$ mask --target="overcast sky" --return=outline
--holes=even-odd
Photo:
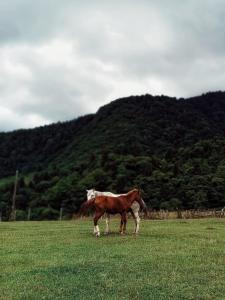
[[[59,121],[69,120],[81,115],[94,112],[102,105],[120,97],[149,93],[154,95],[159,94],[180,97],[187,97],[215,90],[225,90],[225,0],[219,0],[110,0],[36,0],[0,0],[0,131],[33,127]]]

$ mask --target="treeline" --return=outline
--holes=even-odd
[[[225,206],[225,109],[225,93],[217,92],[190,99],[176,99],[163,96],[155,97],[148,95],[117,100],[103,107],[94,115],[86,116],[70,122],[55,124],[31,130],[23,130],[0,134],[0,174],[2,178],[0,182],[0,210],[5,221],[10,217],[14,178],[6,175],[13,175],[18,168],[20,175],[16,200],[17,219],[26,219],[29,208],[32,220],[51,219],[57,219],[61,207],[65,218],[70,218],[72,214],[77,212],[81,204],[86,198],[86,189],[93,187],[97,190],[106,190],[118,193],[126,192],[134,187],[141,188],[145,200],[148,206],[154,209],[192,209],[219,208]]]
[[[26,219],[29,208],[31,208],[31,219],[37,220],[44,219],[58,219],[60,208],[63,208],[64,218],[70,218],[73,213],[77,212],[81,204],[86,198],[86,188],[94,187],[98,190],[107,190],[115,192],[126,192],[134,187],[138,187],[142,190],[143,196],[148,206],[154,209],[165,209],[169,210],[184,209],[200,209],[221,207],[225,206],[225,161],[224,156],[225,140],[215,140],[202,141],[197,143],[191,147],[184,148],[180,148],[172,153],[171,151],[165,153],[164,157],[154,156],[145,156],[121,155],[112,152],[90,157],[88,161],[82,163],[75,166],[73,171],[69,172],[63,172],[57,168],[36,173],[29,178],[21,176],[18,185],[18,191],[16,199],[17,215],[17,219]],[[1,208],[4,219],[8,219],[10,215],[12,194],[13,190],[13,180],[0,187],[1,195]]]

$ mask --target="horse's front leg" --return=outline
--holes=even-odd
[[[120,233],[123,234],[124,234],[126,230],[126,223],[127,221],[126,212],[121,214],[121,218]]]
[[[109,230],[110,216],[107,212],[106,214],[106,225],[105,234],[108,234],[110,230]]]
[[[121,214],[120,228],[119,231],[122,235],[123,225],[123,219]]]
[[[94,232],[97,238],[98,237],[100,236],[100,230],[98,225],[98,221],[100,218],[104,213],[105,212],[96,212],[93,220],[94,222]]]

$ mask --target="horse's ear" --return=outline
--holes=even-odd
[[[136,184],[133,189],[137,191],[139,193],[137,194],[141,194],[141,190]]]
[[[86,192],[88,192],[90,191],[86,189]]]

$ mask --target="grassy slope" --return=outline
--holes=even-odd
[[[0,224],[3,253],[1,257],[1,290],[0,299],[112,299],[225,299],[225,287],[224,283],[225,273],[224,262],[225,264],[224,219],[207,219],[209,220],[167,221],[142,221],[141,232],[137,238],[131,235],[133,225],[132,220],[128,222],[128,234],[124,237],[116,233],[97,239],[91,235],[92,227],[92,222],[88,220],[67,221],[59,222],[28,222],[4,223]],[[117,232],[119,220],[113,220],[112,225],[113,232]],[[100,226],[103,230],[103,220]]]

